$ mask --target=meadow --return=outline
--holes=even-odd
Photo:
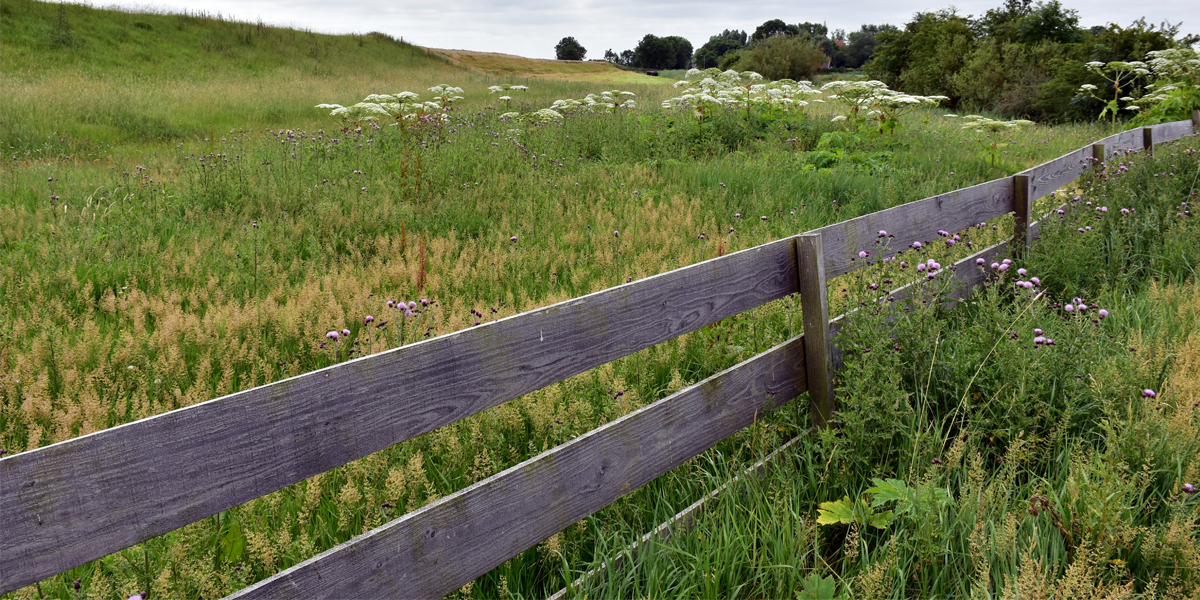
[[[677,93],[665,80],[593,69],[576,81],[570,69],[450,59],[381,35],[327,36],[193,15],[137,14],[17,0],[5,3],[0,63],[0,140],[7,153],[0,185],[0,452],[13,454],[641,278],[862,214],[1000,177],[1063,154],[1108,133],[1103,123],[1030,128],[982,135],[936,108],[913,111],[888,133],[834,122],[836,102],[780,112],[694,116],[659,104]],[[890,325],[861,310],[844,329],[840,426],[803,439],[786,461],[759,480],[731,487],[690,531],[642,549],[572,592],[580,596],[979,597],[1188,597],[1198,591],[1197,500],[1182,485],[1199,483],[1197,230],[1188,208],[1195,198],[1196,142],[1183,141],[1148,157],[1132,155],[1038,208],[1079,196],[1020,265],[1046,282],[1047,294],[1031,301],[998,284],[953,311],[917,303]],[[225,595],[697,381],[801,332],[795,298],[779,301],[634,355],[16,592],[11,597],[209,597]],[[460,590],[464,597],[524,597],[551,594],[809,426],[804,397]],[[444,121],[344,123],[315,104],[351,104],[372,93],[416,92],[427,101],[438,83],[465,90]],[[636,109],[574,113],[556,121],[515,123],[500,116],[616,88],[635,93]],[[870,288],[906,275],[893,264],[833,281],[835,312],[859,305]],[[913,495],[880,503],[896,516],[883,530],[870,524],[873,478],[901,482]],[[818,525],[818,506],[845,498],[865,520]],[[962,232],[977,247],[1004,237],[1008,223]],[[1103,320],[1062,312],[1075,296],[1107,310]],[[965,244],[931,250],[928,258],[946,261],[971,252]],[[487,89],[492,85],[525,85],[505,102]],[[1035,326],[1058,338],[1053,348],[1032,341]]]

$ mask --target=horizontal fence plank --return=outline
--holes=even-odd
[[[1154,139],[1156,144],[1172,141],[1193,135],[1193,125],[1191,120],[1160,124],[1153,126],[1154,130]]]
[[[793,239],[789,238],[402,348],[381,353],[89,435],[0,459],[0,592],[9,591],[178,528],[621,357],[798,291]]]
[[[938,230],[945,230],[954,233],[1013,211],[1012,178],[1002,178],[905,204],[817,229],[815,233],[821,233],[824,250],[826,277],[831,278],[850,272],[863,264],[857,254],[864,250],[870,252],[872,260],[894,255],[898,250],[904,250],[914,241],[926,242],[938,238]],[[876,246],[877,235],[881,229],[895,236],[893,243],[887,249]]]
[[[791,438],[766,456],[707,494],[625,547],[624,551],[581,575],[568,585],[546,599],[549,600],[561,600],[574,588],[578,588],[607,568],[618,569],[623,565],[626,556],[631,555],[640,547],[653,542],[663,543],[673,536],[688,531],[696,520],[704,513],[710,502],[715,500],[724,492],[744,479],[752,480],[769,473],[778,459],[814,429],[809,429],[796,436]]]
[[[1144,140],[1141,128],[1136,128],[1117,133],[1101,140],[1106,146],[1107,153],[1106,160],[1111,159],[1116,152],[1123,152],[1131,150],[1137,150],[1139,151],[1144,149]]]
[[[437,598],[457,589],[523,551],[683,463],[750,424],[759,416],[806,391],[803,336],[799,336],[666,398],[642,408],[505,471],[408,514],[234,594],[229,598]]]
[[[1031,201],[1041,198],[1077,179],[1086,171],[1091,152],[1090,146],[1079,149],[1060,157],[1021,172],[1030,176],[1032,184]]]

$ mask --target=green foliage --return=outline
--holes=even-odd
[[[804,37],[798,36],[774,35],[760,41],[736,55],[736,61],[728,64],[723,63],[723,68],[744,71],[755,71],[770,79],[808,79],[829,59],[816,43]]]
[[[633,50],[632,61],[632,66],[650,69],[685,69],[689,67],[693,50],[690,42],[684,38],[676,36],[660,37],[648,33]]]
[[[848,597],[846,590],[843,590],[842,594],[837,594],[837,589],[836,580],[832,577],[823,577],[816,573],[812,573],[803,580],[803,590],[796,595],[797,600],[838,600]]]
[[[586,50],[574,37],[568,36],[559,41],[555,46],[556,60],[569,60],[580,61],[585,59],[586,55]]]

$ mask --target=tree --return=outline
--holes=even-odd
[[[693,58],[693,66],[702,69],[714,67],[718,65],[720,58],[731,52],[743,49],[746,44],[747,35],[744,31],[730,30],[725,30],[721,34],[710,37],[709,41],[696,51]]]
[[[757,72],[769,79],[803,79],[811,77],[829,58],[813,40],[797,35],[773,35],[766,39],[737,54],[736,62],[732,62],[726,66],[735,70],[749,70]]]
[[[801,33],[799,28],[792,25],[788,25],[783,21],[779,19],[773,19],[765,22],[757,28],[751,36],[751,43],[759,42],[776,35],[794,36]]]
[[[665,68],[682,69],[686,69],[691,66],[693,51],[693,47],[690,41],[680,36],[669,36],[662,39],[671,44],[674,54],[673,65]]]
[[[557,60],[584,60],[586,53],[586,49],[573,37],[568,36],[563,38],[555,47]]]
[[[676,54],[674,44],[665,38],[661,38],[647,33],[633,51],[632,65],[639,68],[650,69],[663,69],[672,68],[676,62]]]
[[[604,60],[610,62],[620,64],[620,56],[611,49],[607,49],[604,54]]]
[[[877,35],[882,32],[898,32],[897,28],[892,25],[871,25],[863,24],[859,31],[851,32],[846,36],[847,42],[842,51],[845,63],[841,66],[855,69],[860,68],[871,58],[875,51],[877,43]]]

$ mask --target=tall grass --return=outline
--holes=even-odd
[[[821,108],[777,119],[717,118],[702,124],[686,116],[646,107],[630,113],[579,115],[514,133],[499,112],[535,109],[598,90],[593,83],[502,78],[455,68],[415,48],[378,36],[323,36],[192,16],[131,14],[18,1],[4,3],[3,88],[0,134],[8,150],[0,183],[0,449],[21,452],[363,355],[485,322],[865,213],[994,178],[1059,155],[1099,135],[1092,126],[1029,129],[999,162],[982,155],[974,137],[932,113],[914,115],[896,135],[840,135],[845,159],[815,164],[808,152],[838,130]],[[49,580],[13,595],[75,596],[74,579],[88,596],[218,597],[701,379],[800,332],[796,303],[789,298],[634,355]],[[483,577],[463,592],[473,596],[540,595],[560,588],[581,567],[603,559],[804,427],[802,400]],[[819,541],[837,538],[822,528],[731,513],[723,518],[778,530],[774,548],[752,551],[757,565],[774,565],[792,542],[812,542],[767,584],[724,554],[759,546],[727,528],[699,572],[679,562],[652,568],[714,574],[679,586],[656,570],[645,593],[778,594],[832,555]],[[410,128],[343,127],[311,107],[318,102],[351,103],[372,92],[418,91],[437,82],[463,85],[467,97],[446,125]],[[871,470],[863,462],[831,481],[829,454],[853,456],[849,442],[825,438],[804,448],[804,477],[825,482],[795,498],[762,496],[800,520],[830,491],[858,494]],[[928,449],[957,435],[950,423],[934,427],[892,411],[920,440],[856,439],[898,472],[923,473],[916,458],[896,458],[897,447]],[[1143,267],[1185,278],[1189,238],[1181,233],[1161,247],[1167,259]],[[938,336],[935,381],[961,376],[975,347],[948,353]],[[485,89],[494,82],[525,83],[532,87],[504,108]],[[857,377],[906,385],[931,364],[914,358],[914,374]],[[634,86],[640,106],[654,108],[669,89]],[[967,239],[982,245],[1005,234],[1003,222],[971,232]],[[1063,282],[1087,272],[1084,264],[1045,264]],[[1002,448],[980,454],[982,474],[999,464]],[[389,299],[418,302],[412,317],[386,304]],[[930,255],[946,261],[970,251],[965,244]],[[1040,391],[1052,380],[1040,371],[1023,375]],[[856,294],[833,295],[837,309],[856,305]],[[331,344],[324,333],[335,329],[352,333]],[[997,394],[991,379],[972,387]],[[950,402],[932,391],[925,405]],[[1125,286],[1086,292],[1100,298]]]
[[[1200,591],[1200,496],[1192,490],[1200,476],[1200,398],[1196,375],[1200,286],[1194,272],[1200,228],[1187,212],[1197,197],[1195,182],[1200,170],[1196,142],[1160,147],[1158,157],[1126,156],[1095,175],[1062,217],[1051,217],[1032,253],[996,278],[970,302],[948,309],[935,302],[856,312],[848,318],[838,343],[848,356],[838,384],[840,409],[833,428],[809,439],[760,480],[744,480],[721,496],[714,508],[691,529],[634,553],[623,570],[603,570],[571,592],[582,597],[744,596],[818,598],[976,598],[1189,597]],[[934,502],[932,494],[860,507],[850,523],[818,524],[818,507],[846,498],[891,498],[869,490],[888,477],[905,482],[910,489],[947,491],[947,502]],[[878,528],[867,516],[894,509],[898,518]],[[608,542],[618,550],[640,532],[614,533]],[[1042,284],[1028,292],[1011,284],[1036,276]],[[879,276],[868,271],[856,277],[859,289]]]

